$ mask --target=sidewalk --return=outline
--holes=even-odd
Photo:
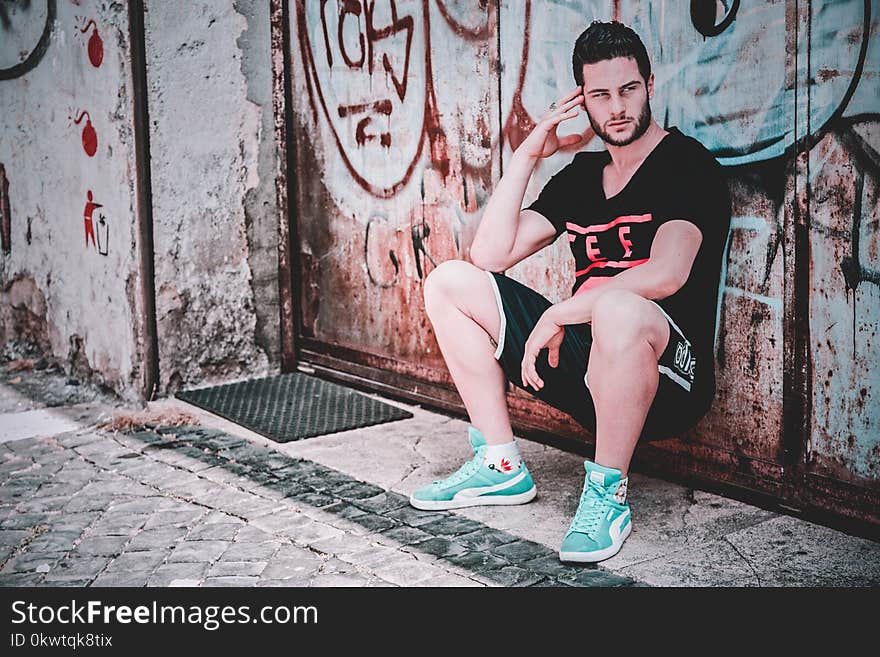
[[[412,489],[448,474],[470,456],[465,422],[394,401],[415,415],[410,419],[281,445],[173,398],[151,403],[150,410],[170,417],[181,411],[197,419],[197,425],[124,432],[101,431],[96,426],[116,414],[138,411],[82,385],[69,385],[61,374],[35,370],[12,372],[5,363],[0,371],[0,586],[863,586],[880,585],[880,544],[715,495],[632,473],[629,493],[635,529],[619,554],[593,568],[559,564],[556,551],[576,507],[584,477],[581,457],[523,439],[519,445],[539,488],[535,501],[520,507],[489,507],[434,513],[413,510],[406,501]]]

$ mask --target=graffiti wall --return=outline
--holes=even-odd
[[[736,0],[686,1],[547,0],[451,2],[440,0],[302,0],[290,4],[292,98],[297,177],[295,209],[301,239],[303,336],[306,347],[393,369],[420,380],[449,381],[421,305],[421,286],[427,273],[444,259],[465,258],[483,208],[508,158],[550,103],[572,87],[571,49],[577,35],[594,19],[620,18],[641,33],[652,58],[657,87],[651,110],[661,126],[675,126],[703,142],[724,166],[735,205],[719,299],[717,337],[718,396],[713,412],[681,444],[667,446],[670,454],[682,452],[781,480],[794,459],[807,474],[876,489],[880,475],[880,367],[877,182],[880,142],[880,8],[875,0]],[[569,246],[561,241],[508,272],[558,301],[571,286]],[[531,181],[524,202],[528,205],[552,174],[571,160],[574,152],[563,152],[544,162]],[[587,151],[603,148],[584,119],[573,127],[588,136]],[[803,399],[801,419],[786,400],[799,393]]]
[[[34,343],[67,364],[74,377],[91,379],[128,395],[136,395],[141,360],[135,338],[134,297],[138,285],[135,243],[134,199],[135,177],[128,17],[124,5],[83,0],[13,0],[0,3],[0,169],[3,173],[2,216],[4,241],[0,262],[0,319],[5,357],[17,356],[26,343]]]
[[[138,170],[135,157],[131,42],[127,4],[86,0],[8,0],[0,2],[0,311],[0,342],[7,357],[50,352],[84,377],[94,379],[126,395],[164,394],[185,385],[263,374],[279,359],[277,216],[275,200],[276,151],[274,143],[268,0],[237,0],[181,4],[144,2],[144,28],[136,37],[145,41],[146,111],[143,149],[149,149],[149,170]],[[155,289],[159,382],[151,394],[143,385],[149,317],[140,300],[137,177],[148,179],[144,200],[151,216],[142,219],[153,240],[154,279],[145,287]]]

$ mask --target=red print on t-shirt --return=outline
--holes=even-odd
[[[596,268],[612,267],[621,268],[631,268],[647,262],[648,258],[633,260],[623,260],[611,261],[603,255],[599,247],[599,236],[614,231],[624,251],[622,258],[631,258],[633,251],[633,243],[629,238],[631,225],[641,223],[647,223],[652,221],[652,214],[648,213],[640,215],[625,215],[617,217],[611,221],[604,224],[597,224],[584,227],[567,221],[566,227],[569,231],[569,241],[574,242],[578,234],[585,236],[585,251],[590,263],[587,267],[576,272],[576,276],[581,276]]]

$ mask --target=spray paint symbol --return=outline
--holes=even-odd
[[[93,66],[97,68],[101,65],[103,58],[103,42],[98,32],[97,26],[94,20],[90,19],[86,25],[79,30],[84,33],[90,29],[90,27],[94,27],[94,31],[89,39],[87,48],[90,60]]]
[[[93,203],[93,195],[91,190],[87,190],[87,202],[84,209],[85,246],[88,247],[89,238],[91,237],[92,243],[96,248],[98,248],[96,243],[93,222],[93,214],[96,209],[103,207],[102,204]]]
[[[100,254],[106,256],[108,255],[108,248],[109,226],[106,219],[105,213],[101,211],[96,212],[97,220],[97,249]]]
[[[89,113],[86,111],[82,111],[74,121],[77,126],[82,122],[83,117],[86,117],[86,123],[82,132],[82,141],[83,147],[88,156],[93,157],[97,150],[97,134],[91,122]]]

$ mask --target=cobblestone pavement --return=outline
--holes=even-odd
[[[0,586],[625,586],[877,586],[880,581],[880,543],[722,496],[631,472],[631,501],[638,521],[622,552],[597,566],[561,565],[555,549],[577,503],[583,475],[582,457],[521,438],[519,446],[539,484],[539,495],[531,504],[507,508],[475,507],[448,512],[421,512],[407,505],[410,491],[447,473],[469,455],[466,422],[410,406],[413,419],[280,444],[216,416],[170,399],[149,404],[152,425],[125,432],[100,431],[97,424],[114,416],[131,419],[137,408],[66,376],[50,364],[23,372],[0,362]],[[173,424],[183,415],[190,417],[186,427],[155,426]]]
[[[0,445],[0,586],[629,586],[637,583],[596,567],[566,567],[549,548],[454,514],[418,511],[409,507],[405,497],[304,459],[295,459],[216,430],[199,427],[177,427],[128,433],[70,432],[53,437],[12,441]]]

